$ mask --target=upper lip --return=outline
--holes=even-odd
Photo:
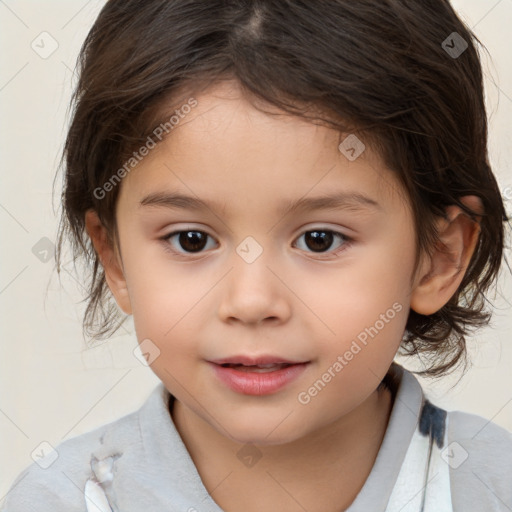
[[[228,364],[240,364],[246,366],[252,366],[274,364],[301,364],[308,361],[294,361],[282,358],[278,356],[267,355],[255,356],[237,355],[220,359],[213,360],[209,361],[217,365]]]

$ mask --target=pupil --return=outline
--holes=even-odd
[[[202,250],[206,244],[206,236],[202,233],[198,231],[188,231],[180,233],[179,238],[179,242],[182,248],[190,252],[193,252]]]
[[[315,251],[318,249],[318,252],[321,252],[326,249],[332,244],[333,238],[333,234],[329,232],[323,231],[324,232],[316,231],[312,231],[306,234],[306,242],[309,248]],[[308,243],[308,238],[309,238],[312,243]]]

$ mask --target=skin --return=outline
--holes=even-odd
[[[382,441],[393,402],[388,391],[376,389],[397,352],[410,308],[427,315],[441,308],[457,289],[478,239],[478,226],[454,206],[438,225],[445,250],[422,256],[416,267],[415,227],[407,198],[396,177],[368,147],[355,161],[349,161],[338,149],[340,135],[333,130],[287,115],[271,116],[256,109],[244,97],[235,82],[222,82],[197,96],[198,106],[123,180],[116,211],[120,253],[107,242],[106,232],[92,209],[86,216],[86,227],[105,269],[108,284],[123,312],[133,315],[138,342],[149,339],[161,352],[150,366],[176,399],[171,415],[208,491],[224,511],[339,511],[349,507],[369,475]],[[264,396],[250,396],[231,391],[216,376],[207,361],[239,354],[256,355],[269,354],[297,361],[310,361],[303,373],[279,392]],[[319,379],[366,327],[373,326],[395,303],[402,309],[305,405],[297,397]],[[349,202],[336,209],[285,213],[278,210],[291,201],[335,192],[364,195],[378,205]],[[140,204],[148,194],[174,191],[219,203],[203,211]],[[163,241],[164,236],[186,229],[210,234],[201,253],[192,253],[179,244],[178,236]],[[235,250],[250,235],[264,252],[249,264]],[[308,234],[315,229],[343,234],[316,252]],[[241,463],[236,453],[249,442],[262,458],[251,468]],[[477,198],[466,197],[467,205],[478,207]]]

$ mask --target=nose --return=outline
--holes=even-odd
[[[222,297],[218,309],[218,316],[224,322],[258,325],[264,322],[272,322],[278,324],[286,322],[291,314],[291,297],[292,293],[286,285],[286,279],[278,269],[274,259],[274,266],[270,261],[270,251],[263,251],[259,257],[251,262],[236,253],[232,259],[233,265],[232,270],[228,273],[223,281],[221,291]]]

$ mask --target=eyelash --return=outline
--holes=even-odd
[[[320,256],[323,254],[328,254],[331,256],[336,256],[348,248],[354,240],[344,234],[330,229],[314,228],[302,232],[297,239],[301,238],[305,234],[314,232],[329,233],[340,239],[343,243],[339,248],[333,251],[320,252],[316,253],[312,251],[311,252]],[[214,238],[204,231],[197,229],[186,229],[175,231],[159,239],[164,243],[164,249],[174,255],[180,257],[187,258],[188,256],[201,254],[204,251],[194,252],[180,252],[175,250],[171,247],[170,240],[173,237],[182,233],[197,232],[205,235],[211,238]]]

